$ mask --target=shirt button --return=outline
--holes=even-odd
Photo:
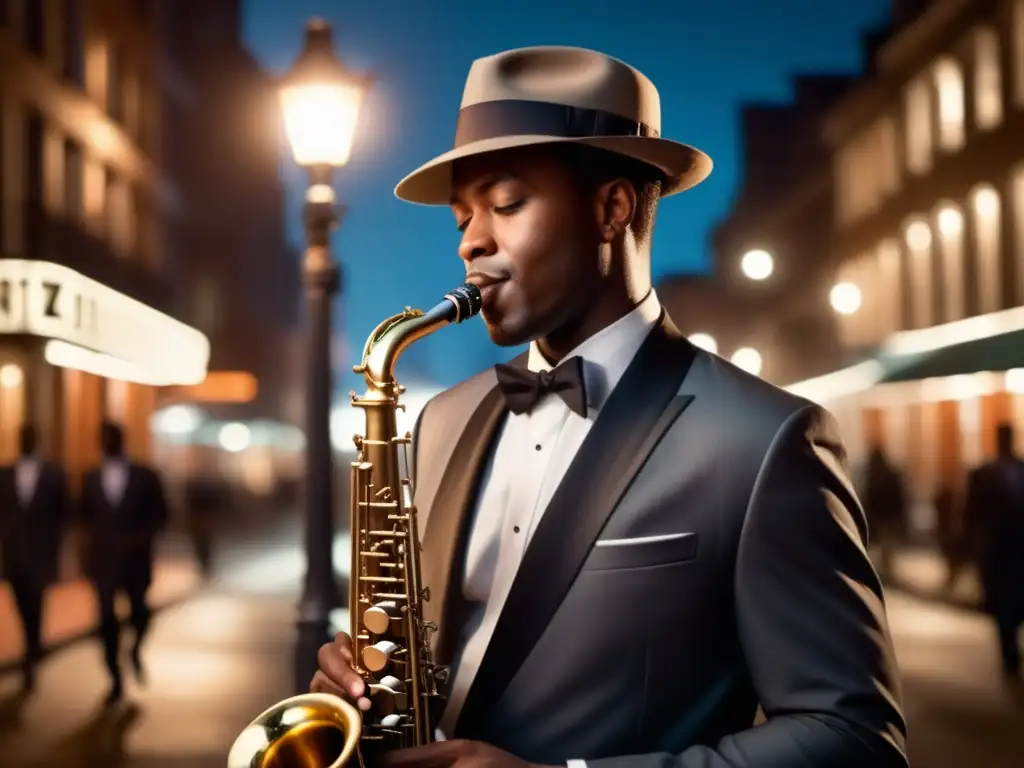
[[[535,450],[537,451],[541,451],[542,449],[542,445],[540,444],[536,444],[535,446]]]
[[[514,533],[519,533],[520,531],[520,527],[518,526],[514,526],[513,529]]]

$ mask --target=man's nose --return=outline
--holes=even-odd
[[[494,239],[488,228],[481,222],[478,226],[475,221],[470,223],[464,233],[459,248],[459,255],[467,264],[471,263],[476,259],[494,254],[497,249]]]

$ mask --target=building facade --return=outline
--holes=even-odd
[[[0,4],[0,382],[0,462],[15,458],[18,428],[26,422],[38,425],[44,453],[62,462],[75,484],[82,471],[98,459],[98,425],[106,417],[125,424],[130,454],[146,460],[151,452],[149,423],[159,387],[202,382],[206,372],[210,344],[204,334],[175,318],[165,237],[180,205],[178,193],[160,173],[160,98],[157,29],[152,2],[3,0]]]
[[[840,366],[844,359],[835,341],[835,318],[828,300],[833,270],[830,248],[833,214],[831,159],[818,127],[824,114],[850,86],[850,76],[800,75],[793,80],[794,99],[788,104],[746,104],[739,113],[744,165],[742,182],[729,213],[710,234],[714,264],[709,277],[679,276],[663,281],[658,292],[681,329],[721,355],[780,385]],[[759,258],[762,270],[745,261]]]
[[[878,444],[906,471],[923,528],[929,527],[930,503],[941,488],[962,492],[966,470],[994,455],[995,425],[1007,421],[1016,424],[1019,446],[1024,449],[1024,136],[1024,0],[938,0],[897,4],[893,31],[873,49],[869,74],[827,115],[822,128],[833,151],[835,227],[832,244],[837,280],[857,285],[864,300],[858,310],[840,318],[840,339],[846,349],[877,350],[876,360],[797,385],[796,390],[828,403],[844,422],[844,432],[853,454],[862,457],[869,445]]]
[[[181,193],[182,210],[167,243],[174,256],[179,312],[211,339],[210,374],[201,386],[166,388],[160,395],[161,412],[182,413],[182,405],[195,415],[190,426],[162,440],[161,455],[168,472],[184,477],[199,467],[213,467],[262,495],[270,494],[284,477],[289,483],[297,475],[300,441],[295,435],[304,418],[301,390],[305,377],[299,327],[301,302],[300,259],[286,235],[284,190],[280,165],[285,147],[276,84],[260,67],[241,40],[240,0],[180,0],[161,4],[160,17],[165,55],[163,168],[167,177]]]

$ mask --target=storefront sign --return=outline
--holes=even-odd
[[[65,342],[125,361],[142,370],[155,382],[170,384],[196,384],[205,377],[209,354],[209,343],[204,334],[144,304],[64,266],[48,262],[0,258],[0,333],[14,334],[22,333]]]

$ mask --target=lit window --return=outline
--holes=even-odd
[[[1013,55],[1014,89],[1018,106],[1024,106],[1024,0],[1015,0],[1013,11],[1012,36]]]
[[[1012,188],[1015,226],[1015,243],[1012,252],[1016,254],[1017,290],[1016,303],[1024,306],[1024,166],[1020,166],[1014,175]]]
[[[878,284],[878,313],[881,324],[881,338],[883,339],[892,333],[902,330],[903,282],[901,263],[901,251],[897,242],[888,239],[878,247],[877,254]]]
[[[882,195],[889,195],[898,191],[900,179],[897,150],[897,131],[895,121],[890,117],[882,118],[876,128],[876,139],[878,155],[875,159],[880,170],[879,181],[879,190]]]
[[[996,190],[988,185],[977,188],[971,195],[972,208],[975,219],[975,249],[979,276],[978,280],[979,302],[980,312],[984,314],[1001,309],[1000,226],[1000,199]]]
[[[933,139],[931,115],[931,96],[928,83],[921,79],[908,85],[905,95],[905,128],[906,162],[908,171],[915,175],[922,175],[930,171]]]
[[[964,88],[963,75],[960,65],[952,58],[942,58],[934,67],[935,84],[938,95],[939,145],[942,149],[949,151],[961,148],[964,143]]]
[[[936,219],[939,238],[939,248],[941,264],[943,295],[943,319],[948,322],[961,319],[965,316],[963,235],[964,231],[962,211],[954,204],[943,204],[939,209]]]
[[[997,127],[1003,119],[1002,88],[1002,81],[999,56],[999,38],[994,30],[986,28],[978,31],[975,42],[975,115],[977,127],[983,131]]]
[[[916,220],[907,225],[905,232],[905,237],[908,249],[909,264],[911,320],[913,328],[926,328],[934,324],[933,276],[932,261],[932,246],[933,240],[931,229],[925,220]]]
[[[857,145],[851,142],[837,153],[836,162],[835,200],[839,222],[843,224],[853,223],[862,213],[857,187],[858,177],[858,167]]]
[[[875,252],[868,252],[847,260],[840,267],[828,296],[832,309],[836,313],[843,344],[853,348],[873,347],[879,343],[883,332],[882,319],[877,311],[880,306],[878,264]]]

